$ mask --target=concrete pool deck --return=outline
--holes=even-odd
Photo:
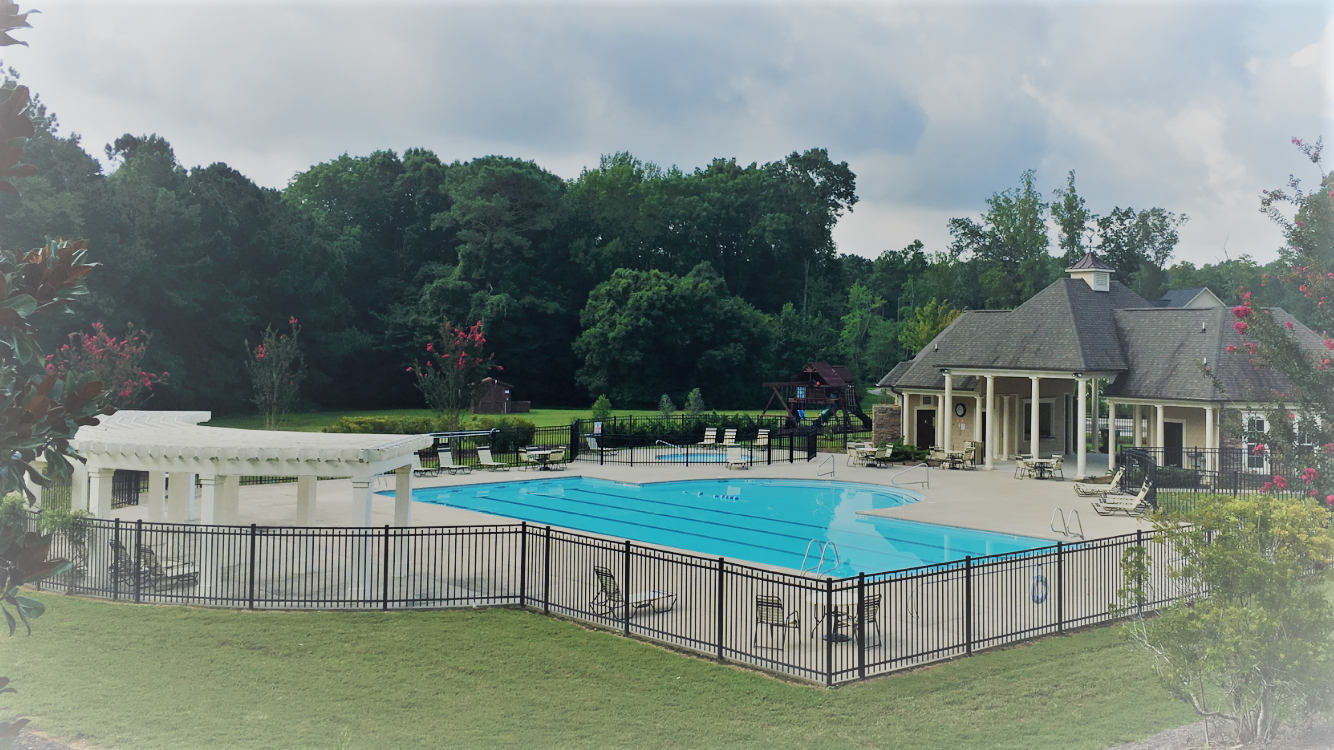
[[[1088,499],[1075,496],[1071,481],[1013,479],[1013,462],[998,462],[994,471],[930,469],[928,489],[915,485],[901,488],[922,494],[921,502],[867,513],[888,517],[1065,541],[1074,540],[1051,530],[1050,524],[1055,508],[1078,512],[1087,539],[1127,534],[1150,527],[1147,521],[1123,516],[1103,517],[1093,512]],[[728,470],[722,464],[680,465],[600,465],[590,462],[571,462],[565,472],[506,471],[502,472],[475,471],[467,475],[414,478],[414,488],[452,486],[583,476],[626,482],[643,483],[703,479],[750,479],[765,478],[827,480],[829,476],[816,476],[817,467],[832,456],[836,480],[889,486],[891,479],[907,467],[872,468],[847,466],[845,455],[821,454],[817,460],[754,466],[746,470]],[[295,483],[241,486],[239,513],[241,523],[280,526],[295,525],[297,503]],[[316,524],[331,527],[349,526],[353,517],[351,480],[327,480],[319,482],[315,512]],[[412,505],[412,526],[439,526],[502,523],[513,519],[416,501]],[[393,498],[377,496],[372,509],[372,525],[393,524]],[[1089,475],[1098,476],[1106,469],[1106,455],[1090,454],[1088,465]],[[125,520],[148,519],[141,507],[118,508],[115,514]],[[919,468],[899,478],[904,481],[919,480],[925,472]],[[392,476],[382,489],[392,490]]]

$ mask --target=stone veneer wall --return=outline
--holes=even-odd
[[[873,443],[878,446],[883,442],[894,443],[903,436],[901,414],[901,408],[896,405],[877,404],[873,406],[872,415],[873,424],[872,433]]]

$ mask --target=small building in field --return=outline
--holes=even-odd
[[[482,392],[473,402],[471,408],[472,414],[509,414],[526,413],[530,411],[531,402],[512,400],[513,385],[490,377],[482,379]]]

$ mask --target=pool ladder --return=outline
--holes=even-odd
[[[830,562],[829,573],[837,568],[841,562],[837,546],[831,541],[821,541],[813,538],[808,543],[803,559],[801,573],[817,576],[822,575],[828,554],[832,552],[833,558]],[[812,547],[819,548],[819,559],[809,570],[807,564],[811,557]]]
[[[1050,524],[1050,527],[1053,532],[1064,534],[1065,536],[1080,539],[1084,539],[1085,537],[1078,510],[1071,509],[1068,518],[1061,507],[1056,507],[1053,512]],[[1056,521],[1059,516],[1063,528],[1056,527]],[[1075,529],[1070,528],[1072,523],[1075,524]]]
[[[834,456],[829,456],[818,466],[816,472],[817,478],[823,476],[828,476],[832,481],[835,477],[835,467]],[[827,464],[829,468],[827,472],[822,470]]]

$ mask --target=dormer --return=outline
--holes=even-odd
[[[1072,279],[1083,280],[1093,291],[1106,292],[1110,290],[1110,277],[1116,270],[1102,261],[1090,251],[1077,262],[1066,270]]]

